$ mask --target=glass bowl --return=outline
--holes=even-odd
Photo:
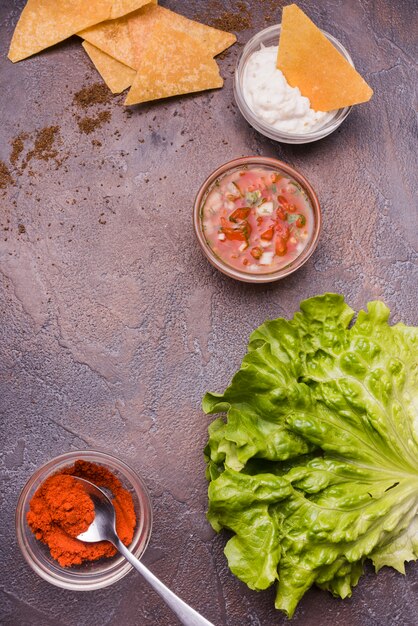
[[[237,105],[247,122],[262,134],[276,141],[291,144],[303,144],[313,142],[323,138],[335,131],[350,113],[352,107],[346,107],[338,110],[329,118],[325,118],[322,125],[305,133],[290,133],[276,129],[256,116],[245,100],[243,90],[243,79],[245,67],[250,55],[262,47],[278,45],[282,25],[275,25],[261,31],[251,38],[245,46],[236,66],[234,81],[234,94]],[[321,31],[354,68],[353,62],[348,52],[339,41],[327,32]]]
[[[226,275],[237,280],[250,283],[264,283],[273,282],[285,277],[299,269],[310,257],[317,248],[321,226],[321,211],[319,202],[316,194],[312,187],[305,177],[294,168],[278,159],[258,156],[249,156],[236,159],[226,163],[218,168],[208,177],[199,190],[194,203],[193,216],[194,229],[199,243],[206,257],[214,267]],[[312,233],[310,239],[299,256],[285,266],[281,268],[268,273],[252,273],[237,269],[229,265],[216,255],[208,244],[203,230],[202,221],[203,209],[208,195],[219,178],[236,169],[240,169],[244,166],[253,166],[273,168],[294,179],[303,189],[308,197],[312,207],[314,222]]]
[[[37,539],[27,524],[26,518],[31,498],[45,479],[67,466],[71,465],[77,460],[84,460],[105,466],[120,479],[123,485],[132,495],[137,516],[137,525],[130,549],[137,558],[141,557],[148,544],[152,527],[152,511],[150,499],[145,485],[136,472],[120,459],[100,451],[75,451],[63,454],[51,460],[37,469],[24,486],[18,500],[15,519],[18,544],[24,557],[33,570],[47,581],[61,588],[84,591],[98,589],[111,585],[126,575],[133,568],[123,557],[118,554],[110,558],[104,558],[97,561],[85,563],[79,566],[63,567],[53,559],[47,546]]]

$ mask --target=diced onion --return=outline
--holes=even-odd
[[[269,201],[270,202],[265,202],[256,208],[256,214],[259,216],[267,215],[271,215],[273,213],[274,207],[273,202]]]
[[[273,252],[264,252],[261,257],[259,261],[260,265],[269,265],[272,263],[274,254]]]

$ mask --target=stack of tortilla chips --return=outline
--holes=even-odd
[[[11,61],[18,62],[77,33],[84,41],[82,45],[111,91],[116,94],[130,87],[125,103],[129,105],[181,94],[222,87],[223,81],[214,57],[237,41],[234,35],[199,23],[157,5],[156,0],[28,0],[15,30],[8,55]]]

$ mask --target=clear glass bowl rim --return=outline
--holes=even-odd
[[[274,158],[259,156],[248,156],[234,159],[222,165],[212,172],[200,187],[195,200],[193,211],[193,219],[194,229],[199,243],[206,257],[214,267],[229,277],[243,282],[254,283],[267,283],[279,280],[293,273],[308,261],[318,244],[322,220],[320,205],[316,192],[306,178],[297,170],[286,163]],[[298,257],[289,265],[274,272],[263,274],[252,274],[238,270],[226,264],[215,255],[207,242],[202,229],[201,210],[207,194],[216,179],[225,174],[230,170],[244,166],[245,165],[267,166],[281,170],[297,181],[303,187],[311,202],[315,220],[314,230],[310,242]]]
[[[103,572],[96,571],[79,577],[74,570],[56,567],[63,574],[59,575],[50,569],[30,545],[26,537],[32,532],[26,522],[26,508],[32,495],[47,477],[55,473],[60,469],[80,459],[101,464],[125,477],[132,487],[139,501],[142,514],[135,530],[133,541],[129,549],[139,558],[143,554],[149,542],[152,530],[153,516],[151,502],[147,487],[142,479],[134,469],[124,461],[103,450],[77,450],[61,454],[38,467],[28,479],[20,492],[16,508],[15,521],[17,540],[20,549],[26,561],[33,570],[45,580],[58,587],[76,591],[84,591],[100,589],[113,584],[131,571],[132,567],[122,556],[118,555],[104,562],[110,566]]]
[[[352,107],[345,107],[337,111],[336,115],[322,126],[307,133],[301,134],[284,132],[276,129],[265,123],[256,116],[248,105],[243,95],[241,81],[247,58],[253,51],[263,44],[274,35],[278,41],[281,29],[281,24],[277,24],[269,27],[255,34],[245,45],[237,62],[233,84],[235,100],[240,111],[249,124],[262,134],[276,141],[292,144],[301,144],[313,142],[323,138],[335,131],[350,113]],[[320,29],[323,33],[354,68],[354,64],[352,58],[344,46],[335,37],[324,30]]]

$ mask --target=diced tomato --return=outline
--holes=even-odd
[[[229,216],[229,220],[233,222],[236,222],[241,221],[247,219],[251,210],[250,207],[241,207],[243,208],[238,208],[234,210],[232,214]]]
[[[268,241],[271,241],[274,235],[274,227],[272,226],[269,228],[264,232],[260,235],[261,239]]]
[[[251,249],[250,253],[253,257],[253,258],[257,260],[260,259],[263,253],[263,252],[262,248],[257,246]]]
[[[279,195],[277,199],[278,199],[279,204],[286,210],[288,210],[289,204],[289,203],[285,197],[281,195]]]
[[[247,241],[249,239],[251,232],[251,228],[250,224],[246,221],[241,221],[238,225],[234,227],[223,217],[220,218],[221,224],[221,232],[225,234],[227,240]]]
[[[288,212],[292,213],[296,211],[296,207],[292,204],[290,204],[284,196],[279,195],[278,198],[279,203],[281,208]]]
[[[280,238],[287,242],[290,236],[290,229],[288,224],[284,222],[277,222],[276,225],[276,231],[279,237]]]
[[[232,241],[236,240],[239,241],[246,241],[246,238],[243,232],[239,230],[230,229],[226,228],[222,228],[222,232],[224,233],[227,240]]]
[[[305,216],[301,214],[296,221],[295,224],[297,228],[301,228],[306,225],[306,218]]]
[[[278,219],[283,220],[283,221],[286,220],[286,211],[281,207],[279,207],[276,211],[276,215]]]
[[[283,238],[279,236],[276,240],[275,245],[275,249],[276,255],[280,256],[284,256],[286,254],[287,250],[287,246],[286,242]]]

